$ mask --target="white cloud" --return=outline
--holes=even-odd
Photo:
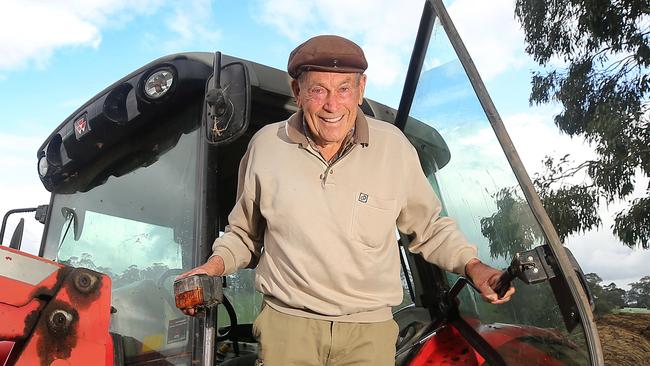
[[[615,237],[611,230],[616,214],[629,205],[625,202],[618,201],[608,205],[604,203],[599,207],[598,211],[602,219],[602,225],[597,229],[584,233],[577,233],[566,239],[566,244],[572,251],[585,273],[593,272],[598,274],[606,284],[614,281],[618,287],[629,289],[628,283],[637,281],[642,277],[650,274],[647,263],[650,263],[650,250],[628,248]],[[558,157],[568,153],[577,163],[595,157],[593,150],[581,141],[559,133],[551,118],[555,113],[552,107],[532,108],[530,112],[506,116],[504,120],[514,144],[529,174],[542,171],[541,160],[547,155]],[[639,197],[644,194],[648,179],[637,173],[636,180],[636,189],[632,196]],[[576,181],[585,177],[575,177]]]
[[[390,86],[402,78],[408,62],[419,22],[423,3],[418,0],[411,0],[399,2],[386,0],[376,1],[320,0],[312,2],[292,0],[261,0],[256,8],[258,20],[271,26],[297,44],[316,34],[335,34],[350,38],[356,42],[364,49],[369,65],[367,73],[374,84],[385,87]]]
[[[189,1],[173,3],[171,13],[165,20],[167,26],[177,37],[163,42],[163,47],[170,52],[177,52],[184,51],[189,44],[194,44],[198,41],[210,48],[215,48],[214,44],[220,39],[221,33],[212,22],[214,22],[214,17],[212,13],[212,6],[210,0],[193,0]]]
[[[36,147],[43,143],[43,138],[30,136],[28,137],[16,135],[0,133],[0,171],[4,172],[3,178],[0,182],[5,187],[25,188],[27,182],[36,183],[40,185],[36,170]],[[0,207],[6,206],[10,202],[13,204],[17,198],[10,190],[0,189],[1,198]]]
[[[30,63],[41,67],[45,65],[55,50],[59,48],[76,46],[97,48],[101,42],[101,27],[117,27],[140,14],[149,14],[154,11],[162,0],[133,1],[125,0],[64,1],[48,2],[29,0],[5,0],[0,13],[0,52],[3,56],[0,60],[0,69],[14,69],[24,67]]]
[[[560,157],[570,153],[571,160],[579,162],[595,157],[593,150],[581,140],[560,133],[552,121],[554,111],[553,107],[531,108],[527,113],[519,113],[503,117],[503,122],[519,156],[531,178],[534,178],[534,174],[543,172],[543,165],[542,160],[547,156]],[[496,141],[494,130],[489,125],[474,131],[470,134],[465,131],[448,131],[445,137],[453,153],[455,149],[468,149],[465,154],[471,155],[473,149],[480,149],[479,164],[486,166],[486,161],[502,161],[504,157],[503,149]],[[432,103],[445,103],[445,97],[437,95],[432,99]],[[451,138],[459,133],[461,138],[453,139]],[[511,177],[510,170],[506,176]],[[585,179],[582,176],[576,179]]]
[[[394,84],[402,74],[404,60],[400,56],[399,54],[387,52],[386,47],[379,45],[371,45],[364,46],[364,52],[369,62],[369,67],[367,72],[373,84],[384,86],[389,86]],[[375,62],[372,60],[382,60],[379,62]]]
[[[565,244],[569,247],[585,273],[595,272],[607,283],[614,282],[621,288],[629,289],[629,283],[638,281],[641,277],[649,275],[650,250],[628,248],[615,237],[611,229],[616,214],[628,206],[627,202],[618,201],[610,204],[602,203],[598,209],[603,222],[599,228],[583,233],[574,234],[565,240]],[[446,196],[445,187],[454,186],[453,192],[464,191],[463,200],[480,202],[480,197],[484,188],[489,191],[513,184],[511,171],[503,172],[503,152],[500,146],[494,143],[494,133],[491,128],[482,128],[469,133],[461,131],[462,138],[449,138],[460,131],[449,131],[444,135],[452,152],[452,156],[460,157],[466,166],[460,166],[461,172],[458,176],[448,175],[447,167],[442,170],[438,176],[443,188],[443,200],[449,204],[458,198]],[[594,156],[594,152],[582,142],[560,134],[552,121],[554,111],[550,108],[535,108],[526,113],[505,116],[504,121],[511,138],[530,176],[542,169],[541,161],[545,155],[560,156],[569,153],[576,161],[581,162]],[[639,174],[635,177],[636,185],[632,197],[639,197],[646,194],[649,179]],[[464,185],[474,185],[482,188],[473,192],[458,187]],[[459,162],[452,159],[450,167],[455,164],[455,169],[459,169]],[[471,232],[471,224],[464,228],[466,235]],[[497,162],[495,166],[490,166],[490,162]],[[477,171],[473,164],[482,168]],[[477,197],[467,198],[476,193]],[[490,175],[488,180],[484,174]],[[453,215],[458,213],[449,211]]]
[[[479,71],[484,80],[489,80],[498,75],[513,69],[519,69],[526,65],[530,59],[524,52],[524,35],[521,27],[514,16],[514,0],[456,0],[447,8],[450,16]]]
[[[4,172],[2,181],[6,182],[12,180],[15,174],[13,173],[14,169],[23,169],[28,166],[31,168],[30,172],[35,173],[36,161],[35,162],[36,151],[36,147],[40,145],[43,141],[42,137],[26,136],[0,133],[0,171]]]
[[[49,199],[49,194],[42,186],[37,176],[36,167],[35,146],[39,146],[43,139],[41,137],[29,136],[29,137],[0,133],[0,171],[4,172],[3,178],[0,182],[0,216],[10,209],[32,207],[47,203]],[[9,221],[6,229],[5,238],[8,242],[20,217],[25,217],[25,231],[23,237],[23,243],[27,243],[27,249],[32,253],[37,252],[43,226],[33,219],[33,213],[21,215],[13,215]]]
[[[298,42],[302,40],[304,32],[310,33],[314,32],[306,29],[311,17],[304,16],[307,14],[313,14],[313,10],[318,8],[314,2],[298,0],[262,0],[259,7],[254,7],[256,11],[260,11],[257,15],[258,20],[274,27],[281,33],[293,41]]]
[[[410,57],[424,2],[416,0],[398,2],[385,0],[377,1],[318,0],[309,2],[294,0],[260,0],[256,9],[260,21],[271,26],[296,43],[303,41],[313,35],[330,33],[342,35],[354,40],[365,50],[369,63],[368,74],[371,81],[382,87],[389,87],[402,80]],[[524,40],[523,31],[514,17],[514,2],[510,0],[456,0],[448,8],[449,13],[483,78],[488,80],[509,70],[521,68],[531,60],[524,52]],[[442,62],[434,55],[427,57],[425,68],[429,69]]]
[[[438,58],[428,55],[424,62],[423,69],[424,72],[435,68],[442,65],[442,61]]]
[[[608,207],[603,204],[599,210],[604,223],[601,228],[582,234],[573,235],[567,239],[566,244],[572,251],[585,273],[594,272],[598,274],[606,284],[614,281],[621,288],[629,289],[629,283],[638,281],[641,277],[649,275],[648,263],[650,263],[650,250],[634,249],[625,246],[615,237],[610,228],[613,223],[614,215],[625,205],[618,204]]]
[[[43,65],[50,56],[54,48],[67,45],[77,45],[97,47],[101,40],[98,30],[95,26],[71,13],[53,6],[44,6],[28,2],[9,1],[4,7],[0,17],[0,52],[3,56],[0,60],[0,68],[6,69],[20,66],[26,61],[32,61],[39,65]]]
[[[552,106],[545,106],[537,108],[531,108],[528,112],[509,115],[503,118],[506,128],[520,157],[531,177],[534,173],[543,171],[542,161],[546,155],[560,157],[566,154],[570,154],[572,160],[583,161],[594,157],[595,155],[592,149],[580,139],[561,134],[552,121],[553,116],[558,111]]]

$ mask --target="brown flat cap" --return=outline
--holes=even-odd
[[[295,79],[304,71],[322,71],[346,73],[363,73],[368,66],[362,49],[355,43],[343,37],[332,35],[321,35],[312,38],[301,44],[292,51],[289,57],[287,70],[290,76]]]

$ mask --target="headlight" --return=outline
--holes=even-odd
[[[38,172],[41,177],[43,177],[47,174],[49,166],[49,164],[46,157],[44,156],[42,156],[38,161]]]
[[[154,100],[159,98],[166,94],[170,89],[174,81],[174,75],[170,69],[166,68],[154,72],[147,78],[145,82],[143,87],[145,96],[150,99]]]

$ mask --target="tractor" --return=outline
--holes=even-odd
[[[0,366],[44,365],[254,365],[258,346],[250,328],[263,299],[254,289],[254,269],[244,269],[218,280],[223,290],[223,304],[205,309],[201,317],[186,317],[175,305],[173,282],[178,275],[204,262],[211,253],[212,241],[224,231],[236,194],[238,165],[253,134],[267,124],[289,118],[297,110],[285,71],[217,52],[175,54],[159,58],[121,78],[75,110],[47,138],[37,152],[37,170],[42,184],[51,194],[50,203],[32,209],[45,228],[37,256],[20,251],[22,224],[17,227],[8,246],[0,246]],[[395,365],[603,365],[603,357],[591,310],[590,296],[579,265],[557,237],[473,63],[440,0],[426,0],[399,106],[393,108],[366,97],[360,107],[365,114],[399,127],[417,150],[423,171],[444,205],[443,214],[452,216],[490,265],[504,269],[504,285],[514,280],[518,292],[508,304],[497,306],[483,302],[469,280],[447,272],[407,251],[409,237],[396,231],[395,243],[401,254],[404,301],[394,308],[394,317],[400,327]],[[500,210],[494,198],[506,191],[521,208],[487,236],[484,225]],[[435,52],[454,56],[438,67],[423,68],[426,54]],[[523,244],[515,234],[529,230],[542,231],[544,240]],[[18,208],[4,217],[2,234],[9,214],[31,210]],[[393,184],[410,184],[397,175]]]

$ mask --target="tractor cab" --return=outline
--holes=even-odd
[[[204,262],[211,253],[212,241],[223,232],[236,195],[238,165],[253,134],[267,124],[287,118],[297,110],[285,71],[218,53],[180,53],[155,60],[114,83],[72,113],[46,140],[38,151],[38,171],[44,187],[51,192],[39,256],[72,267],[83,267],[109,275],[112,281],[110,327],[121,362],[126,365],[254,365],[257,346],[250,328],[263,300],[254,288],[254,269],[245,269],[223,278],[225,302],[198,318],[186,317],[175,307],[172,282],[176,276]],[[396,109],[366,98],[361,106],[364,114],[400,127],[417,150],[422,168],[444,205],[443,214],[454,217],[469,240],[478,246],[481,259],[494,267],[506,269],[518,290],[510,303],[498,306],[485,303],[468,281],[428,263],[407,251],[409,237],[396,232],[395,245],[400,247],[404,301],[392,310],[400,327],[396,365],[462,364],[475,365],[603,365],[600,346],[579,266],[557,239],[531,195],[532,188],[481,80],[440,0],[426,1],[400,104]],[[441,61],[436,67],[423,67],[433,56]],[[397,175],[393,184],[410,184]]]

